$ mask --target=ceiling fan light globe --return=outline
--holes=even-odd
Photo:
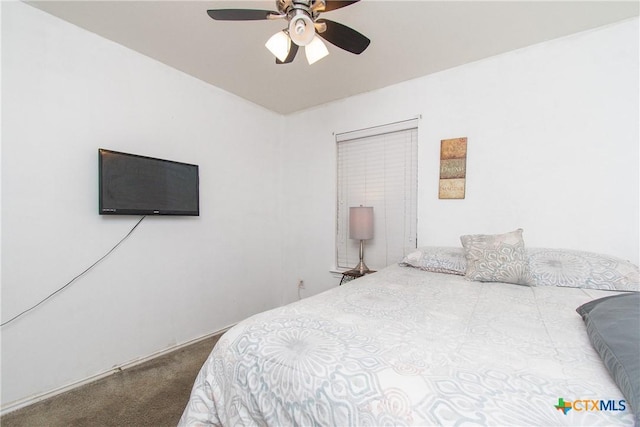
[[[298,13],[293,17],[291,19],[288,27],[291,40],[299,46],[305,46],[311,42],[315,35],[314,22],[308,15],[301,11],[297,11]]]
[[[328,51],[326,46],[322,40],[319,37],[315,36],[309,44],[305,48],[305,54],[309,65],[314,63],[328,55]]]
[[[291,41],[289,37],[284,31],[279,31],[279,32],[270,37],[268,41],[265,43],[265,47],[275,56],[282,62],[284,62],[288,55],[290,49],[290,45]]]

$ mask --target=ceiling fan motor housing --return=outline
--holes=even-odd
[[[279,12],[286,15],[293,8],[305,9],[309,15],[315,18],[315,16],[313,16],[314,12],[320,12],[324,10],[326,5],[326,0],[276,0],[276,7]]]

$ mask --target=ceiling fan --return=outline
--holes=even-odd
[[[328,54],[328,50],[318,36],[340,48],[355,54],[360,54],[371,44],[369,39],[357,31],[340,23],[325,19],[319,18],[320,13],[332,11],[355,3],[360,0],[341,1],[335,0],[276,0],[276,11],[249,9],[219,9],[207,10],[208,15],[215,20],[234,21],[269,20],[285,19],[289,22],[287,27],[272,36],[265,45],[276,57],[276,64],[292,63],[300,46],[304,46],[307,59],[310,65]]]

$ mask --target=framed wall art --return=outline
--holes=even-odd
[[[441,140],[440,159],[439,199],[465,199],[466,175],[466,167],[467,137]]]

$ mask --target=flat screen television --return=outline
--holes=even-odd
[[[199,216],[199,170],[197,165],[178,162],[102,149],[99,149],[99,215],[176,215]]]

